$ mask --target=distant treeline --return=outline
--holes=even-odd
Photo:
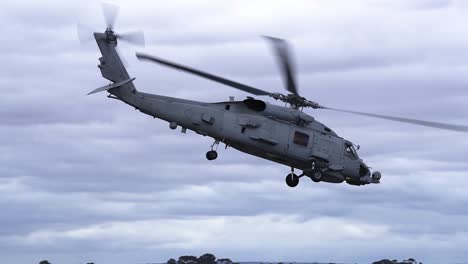
[[[177,260],[172,258],[167,261],[166,264],[239,264],[239,262],[234,262],[227,258],[223,258],[217,259],[214,255],[210,253],[206,253],[199,257],[193,256],[180,256]],[[400,262],[397,260],[393,260],[385,259],[371,263],[374,264],[423,264],[419,262],[412,258],[407,259],[409,260],[404,260]],[[270,264],[292,264],[295,262],[286,262],[288,263],[278,262],[274,263],[270,262],[258,262],[261,264],[269,263]],[[39,264],[52,264],[48,261],[44,260],[39,262]],[[94,262],[89,262],[85,264],[94,264]],[[328,264],[334,264],[333,262]],[[316,261],[312,263],[317,263]]]
[[[234,262],[229,259],[230,258],[225,258],[217,259],[214,254],[207,253],[200,256],[201,257],[191,256],[181,256],[176,260],[172,258],[167,261],[166,264],[239,264],[238,262]]]
[[[371,263],[374,264],[422,264],[422,262],[418,262],[414,259],[412,258],[407,259],[409,260],[404,260],[400,262],[397,260],[390,260],[386,259]]]

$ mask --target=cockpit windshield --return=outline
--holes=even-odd
[[[345,154],[351,158],[353,159],[357,159],[358,157],[358,156],[357,152],[355,148],[352,144],[347,142],[346,144],[345,142]]]

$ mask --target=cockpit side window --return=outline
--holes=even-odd
[[[351,158],[352,159],[357,159],[358,157],[357,153],[353,145],[348,143],[345,143],[345,155]]]
[[[300,146],[307,147],[309,142],[309,135],[301,132],[295,131],[293,142],[293,143],[298,145]]]

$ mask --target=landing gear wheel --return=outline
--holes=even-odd
[[[215,160],[218,156],[217,152],[213,150],[209,151],[206,154],[206,158],[209,160]]]
[[[285,179],[287,185],[292,188],[295,187],[299,184],[299,178],[296,174],[292,173],[291,173],[287,175]]]
[[[316,182],[320,182],[322,179],[322,171],[319,169],[314,169],[312,172],[311,176],[309,177],[313,180],[312,181]]]

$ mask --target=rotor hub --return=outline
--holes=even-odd
[[[110,42],[116,42],[117,40],[117,36],[112,29],[108,28],[107,28],[105,32],[107,40]]]
[[[305,98],[300,96],[296,94],[291,94],[285,95],[278,93],[274,93],[270,95],[274,99],[282,101],[290,105],[291,105],[292,108],[297,109],[306,107],[310,107],[316,109],[321,108],[320,104],[316,102],[310,101]]]

